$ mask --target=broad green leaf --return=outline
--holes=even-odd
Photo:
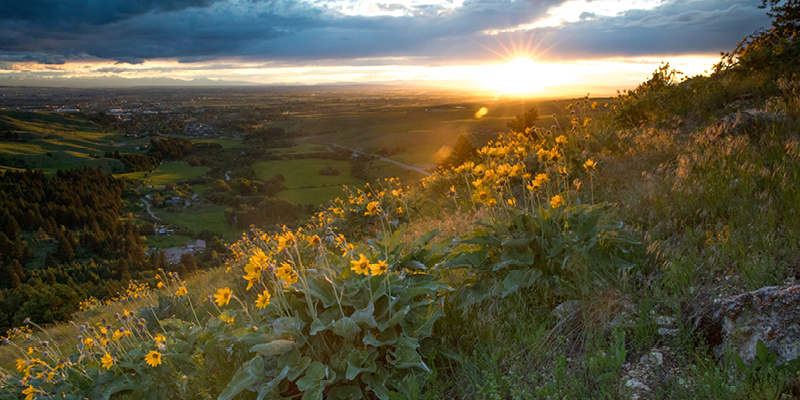
[[[504,240],[501,243],[502,246],[507,247],[518,249],[528,248],[530,243],[532,239],[528,237],[523,237],[521,238],[512,238]]]
[[[254,376],[253,371],[258,369],[259,365],[262,372],[262,376],[263,378],[263,359],[259,356],[255,356],[244,369],[236,374],[218,397],[218,400],[230,400],[248,387],[256,383],[261,377],[259,376]],[[251,370],[250,366],[253,364],[255,364]]]
[[[285,366],[281,371],[281,373],[276,376],[269,382],[261,385],[258,389],[258,395],[257,400],[261,400],[280,384],[282,380],[286,378],[289,372],[290,368],[289,366]]]
[[[302,330],[306,323],[302,319],[294,317],[280,317],[273,322],[272,327],[272,334],[275,336],[281,336],[285,334],[288,334],[294,337],[298,337],[302,336]],[[301,307],[300,309],[304,309],[307,307]],[[304,302],[302,306],[306,306]]]
[[[319,332],[328,329],[328,325],[324,324],[320,319],[316,319],[311,323],[310,328],[310,332],[308,333],[312,336],[316,335]]]
[[[328,308],[332,306],[336,303],[336,297],[330,282],[327,282],[325,277],[320,276],[313,279],[307,279],[308,287],[308,292],[313,296],[320,300],[325,308]]]
[[[358,326],[354,320],[348,317],[344,317],[333,323],[332,330],[335,334],[349,339],[354,337],[358,333],[362,331]]]
[[[278,355],[283,354],[289,351],[294,348],[297,344],[295,341],[282,339],[278,339],[268,343],[264,343],[252,346],[250,350],[252,352],[257,352],[264,355]]]
[[[406,306],[406,307],[394,313],[391,318],[387,321],[378,323],[378,330],[382,331],[390,327],[393,327],[399,323],[407,315],[410,310],[410,306]]]
[[[391,364],[398,368],[407,368],[418,367],[429,373],[432,372],[422,360],[421,355],[415,350],[419,347],[418,340],[405,335],[402,335],[394,352],[394,360],[390,360],[390,364]]]
[[[540,270],[536,269],[529,269],[525,270],[514,270],[510,271],[503,281],[503,288],[502,297],[506,297],[520,289],[529,287],[535,284],[537,280],[542,274]]]
[[[420,338],[424,338],[432,336],[432,330],[436,320],[446,315],[437,305],[432,311],[429,315],[425,317],[425,323],[415,329],[414,334]]]
[[[492,279],[482,279],[472,285],[462,287],[458,293],[459,304],[458,309],[463,309],[486,299],[490,295],[492,284]]]
[[[352,314],[350,318],[357,324],[368,329],[377,327],[377,324],[375,320],[374,315],[375,306],[373,302],[370,302],[366,308],[362,310],[357,310]]]
[[[321,398],[322,390],[336,381],[336,375],[335,371],[331,370],[319,361],[313,361],[306,370],[306,374],[296,382],[298,389],[309,394],[310,398]],[[304,394],[303,398],[306,398]]]
[[[365,350],[358,350],[356,351],[352,351],[347,358],[347,369],[344,377],[351,382],[360,372],[375,372],[377,368],[375,361],[378,355],[378,353],[374,351],[371,353]]]

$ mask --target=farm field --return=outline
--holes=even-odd
[[[342,195],[342,185],[359,186],[364,184],[365,182],[351,176],[351,165],[348,161],[316,159],[298,159],[294,160],[281,160],[257,162],[252,166],[256,173],[256,177],[260,179],[269,179],[279,174],[284,176],[287,189],[278,193],[277,197],[285,199],[296,204],[325,204],[329,200]],[[326,167],[335,169],[339,171],[339,175],[320,175],[319,170]]]

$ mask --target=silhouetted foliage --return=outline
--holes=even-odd
[[[535,107],[534,107],[521,115],[517,115],[515,119],[507,123],[507,127],[513,132],[528,134],[535,140],[539,139],[538,134],[532,131],[528,133],[527,129],[535,127],[535,123],[538,119],[538,112]]]

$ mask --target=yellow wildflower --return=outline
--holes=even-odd
[[[374,202],[370,202],[367,206],[367,211],[363,214],[366,216],[370,216],[374,215],[378,212],[379,208],[378,205],[378,201],[372,201]]]
[[[92,348],[94,344],[94,340],[92,338],[88,338],[84,340],[84,347],[88,349],[88,348]]]
[[[551,200],[551,208],[558,208],[564,205],[564,201],[561,195],[555,195]]]
[[[363,274],[365,275],[369,273],[369,264],[368,260],[364,254],[360,254],[359,259],[351,262],[352,265],[351,270],[355,271],[358,274]]]
[[[258,295],[258,297],[256,301],[256,306],[260,309],[262,309],[266,307],[270,302],[270,297],[271,297],[268,291],[264,290],[262,294]]]
[[[102,367],[105,367],[108,371],[112,367],[114,363],[114,360],[107,351],[101,359],[101,363]]]
[[[16,361],[16,369],[21,372],[22,371],[26,368],[27,364],[26,360],[18,359]]]
[[[375,276],[380,275],[387,271],[388,267],[388,265],[385,261],[381,260],[377,260],[379,261],[375,264],[369,264],[368,266],[370,270],[371,274]]]
[[[319,246],[321,243],[321,238],[317,235],[315,235],[307,238],[310,246]]]
[[[583,166],[587,172],[593,172],[597,164],[597,163],[592,160],[593,159],[588,159],[583,165]]]
[[[156,351],[151,351],[145,356],[145,360],[146,364],[152,367],[155,367],[161,364],[161,353],[160,353]]]
[[[36,392],[37,391],[34,387],[29,385],[30,386],[21,392],[26,395],[25,400],[31,400],[35,398]]]
[[[562,146],[566,145],[567,141],[567,140],[566,136],[562,135],[559,135],[555,140],[556,144],[560,146]]]
[[[158,343],[166,342],[166,337],[163,335],[159,333],[154,338],[154,340]]]
[[[232,290],[226,287],[218,290],[214,295],[215,301],[218,306],[224,306],[229,304],[232,294]]]
[[[292,246],[295,242],[295,237],[291,231],[288,231],[284,234],[279,236],[278,239],[279,243],[278,244],[278,251],[279,253],[284,250]]]
[[[187,294],[187,290],[186,287],[182,286],[175,292],[175,295],[179,296],[183,296]]]

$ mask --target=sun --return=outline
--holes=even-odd
[[[541,81],[543,77],[540,72],[539,64],[526,57],[521,57],[504,64],[487,67],[487,71],[483,71],[479,79],[485,88],[505,93],[520,94],[534,93],[540,90],[542,86]]]

